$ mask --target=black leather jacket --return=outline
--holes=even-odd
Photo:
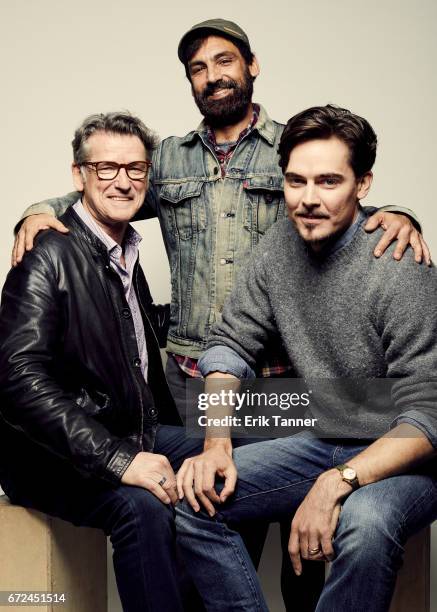
[[[0,312],[0,478],[23,467],[32,470],[40,461],[45,465],[68,463],[87,475],[105,479],[117,484],[135,455],[141,450],[152,451],[157,423],[181,424],[162,369],[158,339],[164,344],[168,323],[168,306],[154,306],[141,266],[137,264],[134,273],[134,283],[143,318],[149,360],[147,385],[142,376],[133,322],[119,276],[111,269],[106,248],[70,208],[60,219],[71,231],[66,235],[49,230],[40,234],[32,251],[27,254],[21,264],[9,272],[3,291]]]

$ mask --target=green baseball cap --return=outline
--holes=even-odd
[[[181,62],[184,63],[184,52],[187,44],[199,31],[203,31],[213,33],[224,34],[228,37],[244,43],[250,51],[250,42],[245,32],[234,22],[219,18],[207,20],[193,26],[181,39],[178,46],[178,56]]]

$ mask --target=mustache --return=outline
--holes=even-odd
[[[226,80],[220,79],[214,83],[208,82],[202,94],[202,98],[206,98],[212,95],[217,91],[221,89],[234,89],[237,87],[237,83],[231,79]]]
[[[321,218],[321,219],[325,218],[329,218],[329,216],[325,214],[321,213],[317,213],[306,211],[302,211],[300,212],[296,212],[295,216],[311,218],[315,218],[316,219]]]

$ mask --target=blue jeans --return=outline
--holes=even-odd
[[[76,525],[100,528],[110,537],[113,547],[113,562],[120,598],[125,612],[161,612],[165,610],[181,612],[185,603],[187,611],[195,609],[194,605],[181,598],[180,567],[177,558],[174,518],[174,508],[163,503],[147,490],[137,487],[122,485],[116,487],[94,478],[85,478],[66,464],[59,470],[60,460],[50,458],[45,466],[30,466],[26,474],[14,473],[5,491],[13,503],[33,508],[71,522]],[[166,455],[176,472],[185,458],[200,453],[203,445],[201,440],[186,439],[183,427],[160,426],[157,433],[154,452]]]
[[[286,611],[299,610],[299,612],[314,612],[321,591],[324,583],[324,565],[303,561],[304,574],[298,577],[294,574],[288,552],[288,541],[290,517],[288,516],[280,523],[282,549],[283,553],[280,578],[282,595]],[[183,372],[172,354],[168,354],[166,369],[166,377],[181,419],[185,424],[187,409],[187,381],[190,377]],[[239,526],[239,532],[243,538],[245,546],[256,569],[258,568],[268,528],[268,523],[264,521],[255,525],[248,525],[244,523]],[[245,438],[241,439],[233,439],[234,448],[240,446],[261,441],[254,439]]]
[[[343,441],[320,440],[303,435],[262,442],[235,450],[234,457],[239,476],[235,495],[218,509],[216,516],[212,519],[205,513],[194,513],[186,502],[178,506],[176,521],[179,541],[185,561],[208,610],[216,612],[265,611],[267,607],[253,566],[235,529],[242,520],[246,522],[262,520],[279,521],[297,509],[319,474],[353,457],[365,447]],[[437,518],[437,484],[434,460],[413,473],[394,477],[361,488],[350,495],[344,502],[334,540],[335,558],[317,607],[317,612],[386,612],[389,607],[398,570],[402,562],[403,546],[410,536]]]

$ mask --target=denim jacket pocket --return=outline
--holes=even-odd
[[[268,230],[271,225],[284,216],[285,206],[283,188],[283,180],[282,176],[274,175],[261,175],[248,178],[245,180],[244,185],[246,196],[246,204],[244,216],[244,228],[256,235],[262,235]]]
[[[204,181],[181,181],[179,182],[170,182],[162,184],[160,191],[160,198],[168,228],[172,235],[183,240],[190,240],[193,235],[206,229],[206,214],[204,198],[202,196],[202,190],[204,186]]]

